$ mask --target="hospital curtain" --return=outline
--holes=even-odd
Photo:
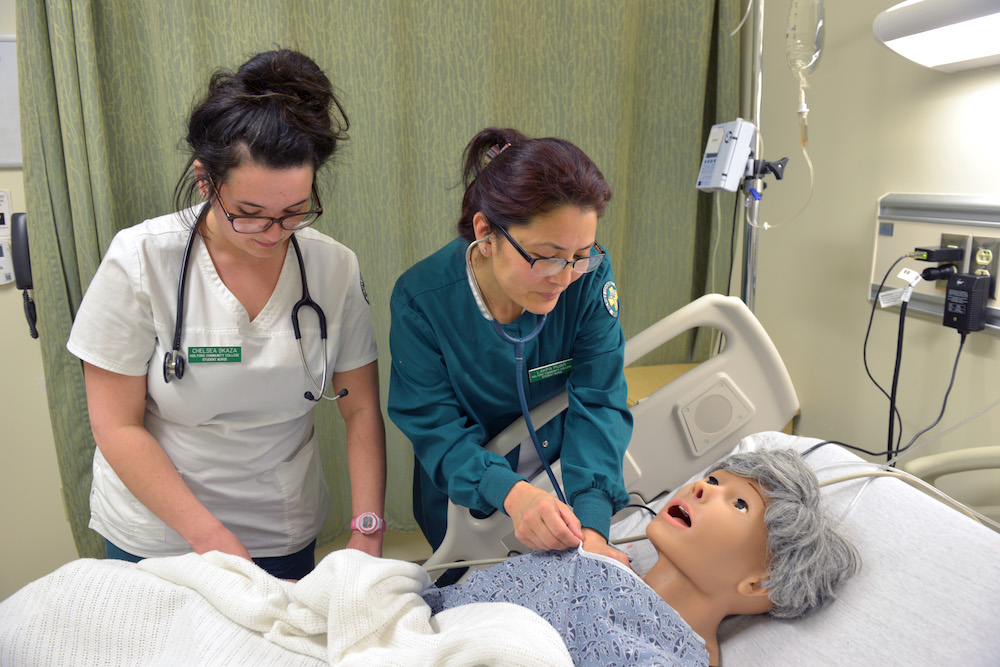
[[[74,314],[107,246],[118,230],[170,210],[173,187],[185,160],[178,147],[188,111],[216,66],[236,66],[254,53],[279,46],[300,49],[315,58],[338,87],[352,122],[348,150],[317,180],[327,212],[317,226],[357,252],[372,305],[379,349],[383,402],[388,390],[389,294],[399,273],[452,238],[462,195],[459,186],[460,152],[477,130],[489,125],[514,126],[533,136],[561,135],[580,145],[600,165],[615,194],[598,231],[613,258],[625,332],[630,336],[704,292],[710,283],[720,292],[727,283],[731,223],[715,221],[712,198],[693,188],[708,127],[737,114],[739,38],[728,34],[740,20],[739,0],[288,0],[17,0],[18,58],[26,194],[47,389],[67,510],[81,555],[99,555],[102,543],[87,527],[92,440],[87,414],[81,364],[64,349]],[[318,418],[325,471],[335,502],[320,543],[345,532],[350,510],[342,425],[334,407],[324,405]],[[409,488],[412,465],[408,441],[387,421],[389,464],[387,515],[391,528],[413,529]],[[657,361],[689,361],[705,354],[707,346],[691,335],[668,346]]]

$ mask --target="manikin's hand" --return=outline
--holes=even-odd
[[[504,501],[504,509],[513,521],[516,538],[533,550],[566,549],[578,546],[584,536],[579,519],[575,515],[570,507],[550,494],[524,481],[519,481],[512,487]]]
[[[584,537],[583,544],[583,549],[589,552],[599,554],[610,557],[617,560],[627,567],[631,568],[628,556],[623,552],[608,544],[602,534],[595,530],[590,528],[583,528]]]
[[[383,533],[379,531],[370,535],[366,535],[354,530],[349,540],[346,548],[361,551],[375,557],[382,557]]]

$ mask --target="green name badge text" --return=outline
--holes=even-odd
[[[188,347],[187,362],[192,363],[241,362],[242,347]]]
[[[528,372],[530,382],[536,382],[569,373],[573,364],[573,359],[567,359],[532,369]]]

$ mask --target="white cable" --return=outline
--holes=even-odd
[[[730,38],[731,37],[735,36],[738,31],[742,28],[748,17],[752,7],[754,0],[748,0],[747,7],[745,12],[739,24],[729,34]]]
[[[962,421],[934,436],[918,444],[913,444],[907,452],[902,452],[889,462],[888,465],[897,461],[900,456],[907,454],[911,455],[919,449],[940,439],[960,428],[992,409],[996,408],[1000,403],[1000,397],[997,400],[978,411],[970,415]]]
[[[802,152],[808,168],[809,176],[809,189],[807,197],[805,201],[796,213],[786,220],[775,224],[765,222],[754,226],[766,230],[778,228],[797,219],[803,213],[810,203],[814,192],[815,180],[814,166],[809,155],[807,147],[803,144]],[[748,218],[748,224],[751,224]]]
[[[851,480],[866,477],[870,478],[879,477],[893,477],[901,480],[915,487],[965,515],[995,530],[1000,533],[1000,524],[958,501],[927,482],[909,473],[896,469],[889,470],[880,469],[856,473],[852,473],[820,482],[820,487]]]
[[[460,561],[429,566],[423,565],[424,569],[429,572],[445,569],[465,568],[483,565],[497,564],[508,560],[510,556],[503,557],[464,561]]]
[[[708,293],[714,293],[714,279],[715,267],[717,259],[717,253],[720,243],[722,228],[720,206],[721,208],[720,191],[717,189],[714,194],[714,202],[716,238],[710,258],[708,269],[709,273],[709,286]],[[726,291],[728,295],[728,287]]]

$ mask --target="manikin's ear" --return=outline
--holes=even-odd
[[[199,193],[204,200],[210,199],[211,189],[208,172],[205,169],[200,161],[196,159],[192,164],[192,168]]]
[[[473,229],[477,240],[489,237],[491,233],[491,227],[488,220],[482,212],[477,212],[473,218]]]
[[[746,578],[738,584],[737,589],[740,600],[740,605],[743,610],[738,613],[747,614],[764,614],[772,608],[773,604],[768,596],[768,590],[763,584],[769,573],[765,570]]]

